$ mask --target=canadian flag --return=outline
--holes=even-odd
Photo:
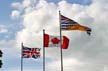
[[[60,36],[52,36],[48,34],[44,34],[44,47],[60,47]],[[69,44],[69,39],[65,36],[63,36],[62,39],[62,49],[67,49]]]

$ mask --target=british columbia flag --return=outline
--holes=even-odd
[[[61,28],[63,30],[75,30],[86,31],[89,36],[91,33],[91,28],[84,26],[81,25],[73,20],[62,15],[60,15]]]

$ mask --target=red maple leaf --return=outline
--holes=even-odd
[[[52,39],[51,38],[51,42],[54,44],[57,44],[61,41],[56,37]]]

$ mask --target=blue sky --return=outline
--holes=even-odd
[[[15,32],[19,30],[21,26],[20,27],[20,22],[16,20],[15,21],[11,19],[11,11],[14,9],[11,7],[11,3],[19,1],[20,0],[1,0],[0,3],[1,14],[0,15],[0,25],[4,25],[7,30],[8,28],[8,33],[4,33],[0,34],[0,38],[1,40],[6,39],[7,40],[14,39],[15,35]],[[8,38],[4,36],[10,36]]]
[[[75,3],[83,5],[87,5],[91,4],[91,0],[66,0],[70,3]],[[56,2],[54,3],[61,1],[59,0],[53,0],[55,1],[51,0],[47,0],[50,2]]]
[[[104,71],[99,68],[104,67],[104,65],[108,65],[107,58],[108,60],[108,56],[104,55],[108,53],[107,51],[108,43],[107,45],[108,40],[106,40],[107,34],[108,32],[106,31],[103,32],[103,30],[107,30],[107,18],[108,12],[106,4],[107,6],[108,5],[107,0],[103,0],[97,1],[95,4],[95,0],[93,5],[91,0],[66,0],[67,2],[68,3],[62,2],[60,6],[63,11],[62,10],[63,15],[69,16],[69,18],[74,18],[72,19],[76,20],[82,24],[92,27],[93,31],[93,35],[89,36],[86,35],[86,33],[79,32],[75,32],[71,33],[70,32],[66,32],[66,35],[69,36],[71,45],[70,43],[69,48],[66,52],[64,52],[64,53],[64,59],[68,61],[65,63],[67,67],[66,71],[70,71],[69,69],[73,70],[78,71],[81,69],[81,71]],[[21,12],[19,10],[15,9],[12,7],[12,3],[16,3],[17,2],[21,3],[24,1],[22,0],[0,0],[0,28],[3,30],[0,30],[0,48],[3,52],[3,58],[1,58],[3,61],[3,66],[0,70],[1,71],[16,71],[13,69],[20,69],[20,54],[21,52],[19,48],[20,48],[20,43],[18,47],[17,46],[16,41],[19,41],[22,40],[29,43],[26,45],[30,45],[35,44],[41,39],[40,37],[35,39],[36,36],[40,36],[41,32],[37,34],[37,32],[41,31],[43,30],[37,30],[37,28],[43,27],[44,24],[41,23],[45,23],[48,25],[44,27],[50,30],[48,32],[52,33],[52,32],[56,33],[56,30],[53,30],[53,29],[58,27],[55,23],[54,21],[57,20],[55,17],[56,14],[54,14],[57,8],[55,8],[60,1],[61,3],[61,0],[48,0],[48,2],[47,4],[45,3],[40,4],[36,9],[29,7],[26,9],[25,7],[24,10],[28,10],[28,12],[20,15],[21,16],[20,19],[12,19],[11,13],[15,10],[16,10],[19,12]],[[37,69],[36,71],[37,71],[41,70],[42,66],[42,56],[41,58],[36,60],[34,59],[24,59],[24,67],[25,69],[29,68]],[[53,50],[49,51],[49,49],[47,54],[50,56],[45,60],[49,63],[48,64],[52,63],[50,64],[52,65],[46,65],[49,66],[48,70],[51,71],[55,71],[52,67],[53,63],[55,68],[56,67],[58,66],[54,64],[57,63],[58,65],[59,60],[53,59],[51,58],[53,54]],[[55,3],[55,5],[49,4],[52,7],[48,7],[47,5],[49,3],[51,2]],[[50,9],[48,13],[46,10],[47,8]],[[40,25],[35,26],[34,27],[35,23]],[[58,56],[56,51],[55,57]],[[45,5],[45,8],[40,6]],[[54,23],[53,26],[51,26],[51,23]],[[104,14],[102,15],[101,15],[103,12],[104,10]],[[102,30],[100,31],[98,30],[102,28]],[[68,11],[67,12],[68,9],[67,8],[71,9]],[[73,66],[73,69],[71,69],[72,67],[70,66]],[[23,19],[21,18],[23,15]],[[66,53],[68,54],[67,56],[65,53]],[[103,6],[104,4],[105,4],[105,6]],[[51,18],[51,19],[48,18],[52,17]],[[50,23],[50,24],[48,23],[49,21]],[[39,42],[39,46],[40,44],[40,42]],[[36,45],[32,46],[34,47]],[[102,22],[103,24],[100,23]],[[33,37],[35,38],[30,38]],[[31,42],[32,41],[33,41],[35,42]],[[31,43],[29,44],[30,41]],[[51,15],[50,13],[51,11]],[[104,23],[103,21],[104,19]]]
[[[16,2],[21,2],[21,0],[1,0],[0,3],[0,10],[1,10],[0,14],[1,12],[0,17],[0,24],[5,25],[8,30],[12,32],[11,35],[9,32],[10,39],[12,39],[16,36],[14,36],[15,32],[19,30],[21,25],[19,24],[20,22],[16,20],[15,21],[11,19],[11,11],[13,10],[11,6],[11,3]],[[70,3],[75,3],[83,5],[88,5],[92,2],[89,0],[66,0]],[[1,39],[5,39],[5,35],[7,35],[7,33],[4,33],[0,35],[0,39],[3,40]],[[55,3],[59,2],[59,0],[47,0],[50,2],[54,2]],[[15,27],[16,26],[18,27]],[[6,37],[6,39],[7,39],[7,38]],[[8,37],[8,39],[9,39],[9,38]]]
[[[20,2],[22,0],[7,0],[9,1],[5,0],[1,0],[0,3],[1,14],[0,18],[1,22],[0,20],[1,23],[6,22],[5,20],[7,20],[9,22],[8,20],[10,20],[10,15],[12,8],[10,4],[14,2]],[[91,0],[66,0],[70,3],[76,3],[84,5],[89,5],[91,2]],[[47,1],[56,3],[60,1],[61,0],[49,0]]]
[[[6,40],[10,39],[14,39],[16,31],[19,31],[22,27],[20,23],[20,21],[16,20],[12,20],[11,17],[11,13],[13,9],[11,5],[13,2],[21,2],[21,0],[7,0],[9,1],[5,0],[1,0],[0,3],[0,10],[1,10],[0,14],[1,12],[0,17],[0,23],[1,25],[5,25],[6,27],[9,31],[10,32],[12,33],[4,33],[0,35],[0,39],[2,40],[3,39],[8,39]],[[91,4],[91,0],[67,0],[68,3],[74,3],[84,5],[90,5]],[[58,3],[60,0],[47,0],[50,2]],[[10,36],[7,38],[6,35]],[[7,27],[7,25],[8,25],[8,26]]]

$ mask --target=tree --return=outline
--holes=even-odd
[[[3,64],[1,59],[0,61],[0,68],[1,68]],[[0,50],[0,57],[2,57],[3,52]]]
[[[3,64],[1,59],[0,61],[0,68],[1,68]]]
[[[0,50],[0,57],[2,57],[3,52]]]

